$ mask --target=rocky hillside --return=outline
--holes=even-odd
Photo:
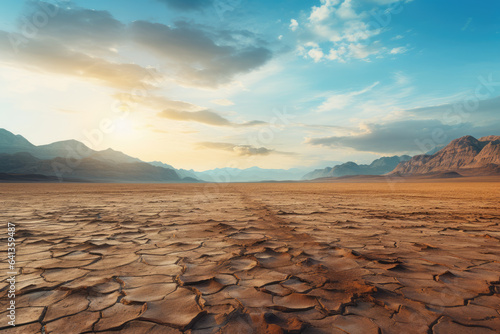
[[[500,173],[500,136],[488,136],[477,139],[471,136],[465,136],[454,140],[442,149],[431,155],[418,155],[414,157],[409,161],[400,163],[390,174],[410,175],[427,174],[447,172],[455,172],[468,175],[487,175]]]

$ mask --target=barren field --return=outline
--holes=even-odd
[[[6,334],[53,333],[57,334],[94,333],[168,334],[173,333],[360,333],[500,333],[500,182],[446,182],[425,183],[343,183],[151,185],[95,184],[0,184],[2,239],[0,330]],[[8,220],[16,225],[16,265],[19,272],[16,282],[16,328],[7,325],[8,287],[7,279],[6,242]]]

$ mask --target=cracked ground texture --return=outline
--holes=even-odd
[[[17,269],[17,327],[7,326],[7,263],[5,259],[6,242],[2,236],[2,261],[0,265],[0,331],[5,334],[142,333],[363,333],[500,333],[500,238],[499,183],[436,182],[432,183],[312,184],[133,185],[113,184],[4,184],[0,186],[1,216],[3,227],[8,220],[16,224]]]

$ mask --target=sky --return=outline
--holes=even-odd
[[[146,161],[161,161],[179,168],[202,170],[225,167],[244,168],[255,166],[266,168],[316,167],[335,161],[366,163],[383,156],[422,154],[461,136],[470,135],[478,137],[500,133],[500,2],[493,0],[474,1],[414,0],[189,0],[79,0],[67,1],[3,0],[0,4],[0,127],[21,135],[37,145],[70,139],[80,140],[95,150],[112,148]]]

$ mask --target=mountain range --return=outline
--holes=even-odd
[[[344,163],[333,167],[329,167],[322,169],[317,169],[303,176],[303,180],[311,180],[319,178],[334,177],[339,177],[353,175],[382,175],[390,172],[401,162],[410,160],[412,158],[406,154],[402,156],[382,157],[373,161],[370,165],[363,164],[359,165],[353,162]]]
[[[69,181],[122,182],[197,182],[196,178],[182,177],[172,168],[163,168],[149,164],[120,152],[110,149],[99,151],[92,150],[84,144],[75,140],[60,141],[51,144],[38,146],[34,145],[20,135],[15,135],[4,129],[0,129],[0,173],[4,173],[3,180],[10,174],[12,179],[17,179],[21,175],[35,174],[57,179],[61,181]]]
[[[289,181],[300,180],[306,171],[306,170],[297,168],[285,169],[265,169],[257,167],[253,167],[244,169],[232,168],[218,168],[201,172],[195,172],[196,177],[207,182],[244,182],[267,181]]]
[[[452,141],[446,146],[434,154],[430,154],[418,155],[405,162],[400,163],[389,175],[419,175],[454,172],[464,176],[475,175],[491,175],[500,174],[500,136],[488,136],[477,139],[471,136],[465,136]]]
[[[16,135],[4,129],[0,129],[0,173],[3,173],[0,180],[6,180],[9,174],[12,180],[31,180],[35,179],[46,180],[60,179],[68,181],[125,182],[244,182],[298,180],[308,171],[304,169],[264,169],[257,167],[253,167],[245,169],[231,168],[219,168],[203,171],[198,171],[175,168],[171,165],[158,161],[145,162],[112,149],[98,151],[91,149],[81,142],[74,140],[61,141],[45,145],[36,146],[20,135]]]
[[[170,165],[159,161],[145,162],[112,149],[97,151],[76,140],[61,141],[45,145],[34,145],[22,136],[14,134],[4,129],[0,129],[0,181],[44,181],[117,182],[183,182],[243,182],[307,180],[348,177],[362,175],[394,175],[398,176],[425,175],[453,175],[458,176],[481,175],[500,175],[500,136],[489,136],[478,139],[471,136],[464,136],[435,151],[412,157],[406,155],[379,158],[368,164],[328,162],[336,165],[307,172],[305,168],[279,169],[265,169],[254,167],[245,169],[231,168],[220,168],[204,171],[177,169]]]

